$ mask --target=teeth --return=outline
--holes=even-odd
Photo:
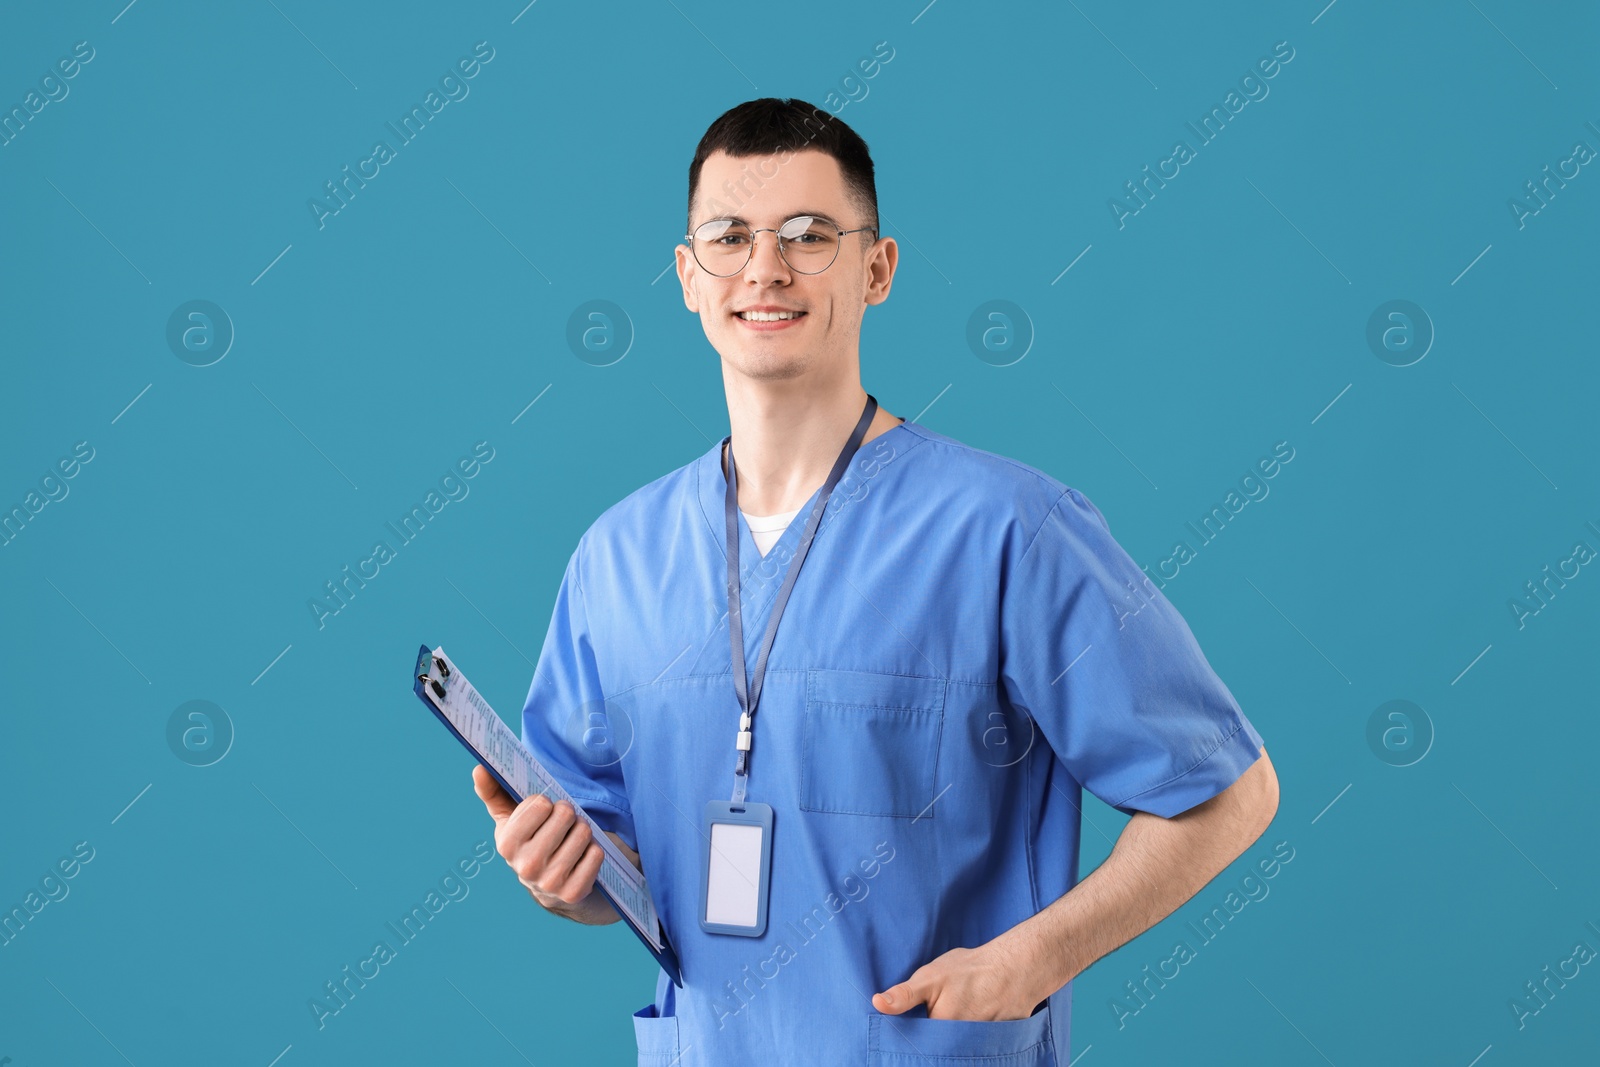
[[[779,321],[800,317],[800,312],[769,312],[751,311],[739,313],[739,317],[748,321],[766,322]]]

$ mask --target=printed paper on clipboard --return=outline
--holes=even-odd
[[[594,841],[602,846],[605,855],[595,883],[677,986],[682,987],[679,963],[659,921],[646,879],[599,826],[533,757],[515,734],[467,680],[440,647],[430,651],[425,644],[419,650],[414,673],[414,692],[479,761],[516,803],[536,794],[570,802],[578,815],[590,824]]]

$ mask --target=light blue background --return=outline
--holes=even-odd
[[[569,551],[604,507],[703,452],[728,429],[718,363],[669,272],[694,142],[721,111],[755,95],[795,95],[819,104],[880,40],[895,56],[840,113],[872,147],[886,231],[903,249],[893,297],[866,317],[863,381],[887,408],[972,445],[1021,459],[1086,492],[1130,554],[1151,566],[1279,440],[1296,458],[1165,590],[1267,742],[1283,784],[1276,825],[1172,918],[1077,979],[1072,1048],[1081,1065],[1160,1063],[1567,1063],[1600,1040],[1600,970],[1589,965],[1520,1030],[1507,1003],[1582,940],[1600,950],[1600,867],[1593,852],[1599,575],[1588,566],[1520,630],[1507,602],[1581,540],[1600,549],[1593,317],[1600,176],[1587,166],[1520,230],[1506,202],[1581,141],[1600,149],[1593,5],[1429,4],[981,5],[955,0],[769,8],[691,0],[613,4],[109,3],[13,9],[0,36],[0,101],[8,111],[81,39],[96,55],[0,154],[0,338],[8,381],[0,501],[9,510],[81,439],[96,455],[0,554],[8,670],[0,743],[0,904],[9,910],[79,840],[96,856],[0,954],[0,1055],[21,1067],[51,1063],[631,1062],[629,1013],[651,997],[656,968],[624,928],[586,929],[541,913],[497,859],[320,1032],[306,1003],[493,829],[469,785],[470,762],[415,700],[406,677],[418,642],[443,643],[505,717],[516,719]],[[469,87],[320,231],[305,204],[481,40],[496,50]],[[1270,889],[1120,1030],[1108,1004],[1280,840],[1296,849]],[[496,458],[322,630],[306,605],[482,439]],[[1123,229],[1106,206],[1282,40],[1295,58]],[[1438,336],[1420,363],[1391,367],[1366,346],[1367,317],[1392,298],[1423,306]],[[196,298],[225,308],[237,337],[220,363],[191,367],[166,346],[168,316]],[[1420,704],[1437,734],[1422,762],[1394,768],[1367,746],[1368,717],[1393,698]],[[222,706],[237,732],[226,758],[197,769],[168,749],[168,717],[195,698]],[[993,298],[1018,304],[1035,334],[1026,359],[996,368],[967,347],[967,317]],[[602,368],[567,347],[568,316],[594,298],[623,307],[635,336],[626,358]],[[1123,819],[1091,800],[1084,870],[1103,859]]]

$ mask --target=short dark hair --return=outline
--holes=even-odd
[[[873,163],[866,142],[845,122],[805,101],[792,98],[763,98],[745,102],[721,114],[708,128],[699,143],[689,170],[687,222],[692,227],[695,198],[704,161],[715,152],[722,151],[735,158],[809,150],[820,150],[835,159],[840,167],[851,202],[866,215],[865,224],[875,229],[879,225]]]

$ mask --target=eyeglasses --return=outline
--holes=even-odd
[[[756,233],[776,232],[779,252],[785,263],[796,272],[811,275],[825,271],[836,259],[844,235],[860,232],[870,232],[876,240],[877,230],[873,227],[843,230],[830,220],[813,216],[798,216],[787,221],[777,228],[752,229],[744,222],[723,218],[706,221],[685,237],[698,264],[710,275],[727,278],[742,271],[752,258]]]

